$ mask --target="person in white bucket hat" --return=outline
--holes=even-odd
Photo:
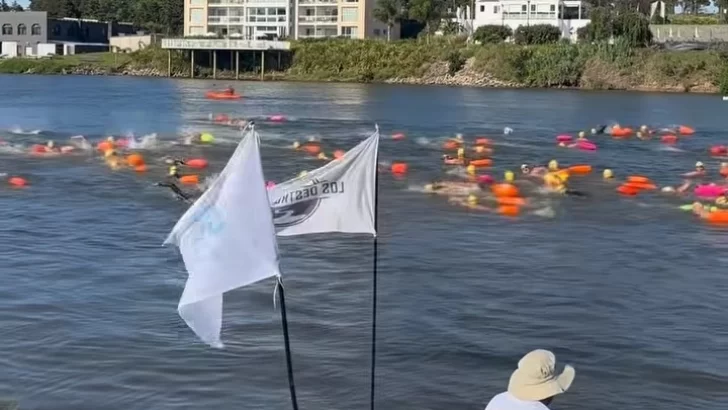
[[[575,378],[575,369],[567,364],[561,374],[555,374],[556,357],[552,352],[538,349],[528,353],[518,362],[518,367],[511,376],[507,391],[496,396],[487,405],[486,410],[548,410],[548,406],[554,397],[567,391]]]

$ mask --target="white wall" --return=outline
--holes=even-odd
[[[37,46],[37,56],[41,57],[44,56],[51,55],[55,55],[56,53],[56,46],[55,44],[47,43],[39,43]]]
[[[2,43],[2,53],[0,54],[4,55],[8,57],[17,57],[18,55],[18,43],[16,42],[9,41],[5,41],[3,42]]]

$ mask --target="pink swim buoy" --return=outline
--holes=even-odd
[[[23,187],[27,185],[27,180],[21,177],[12,177],[8,179],[8,182],[11,186],[16,187]]]
[[[715,198],[721,196],[728,189],[721,186],[711,184],[709,185],[701,185],[695,188],[694,193],[696,196],[706,198]]]
[[[185,165],[189,167],[189,168],[198,169],[203,169],[207,167],[208,165],[208,161],[202,158],[192,158],[194,159],[185,160]]]
[[[494,182],[494,178],[492,176],[488,175],[481,175],[477,177],[476,181],[480,184],[491,184]]]
[[[559,142],[571,142],[573,139],[573,137],[569,135],[559,135],[556,137],[556,141]]]
[[[273,122],[281,122],[285,121],[285,117],[282,115],[272,115],[274,116],[270,116],[268,119]]]
[[[588,141],[583,140],[579,140],[577,143],[577,148],[581,150],[592,151],[596,150],[597,146],[593,143]]]

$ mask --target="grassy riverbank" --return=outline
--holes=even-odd
[[[600,89],[717,92],[728,67],[727,59],[716,51],[685,51],[679,52],[632,48],[622,45],[568,44],[564,43],[530,46],[520,46],[512,44],[470,45],[458,38],[436,38],[431,40],[387,42],[338,39],[294,42],[294,56],[289,68],[282,72],[266,72],[266,78],[302,81],[380,82],[503,87],[574,87],[588,89]],[[164,76],[167,71],[167,51],[151,48],[130,54],[101,53],[33,60],[27,59],[8,59],[0,61],[0,73],[122,75]],[[180,53],[173,53],[172,70],[174,76],[189,77],[189,64]],[[197,67],[196,77],[211,77],[210,68]],[[220,70],[217,78],[231,78],[234,73]],[[259,78],[253,71],[243,74],[244,79]]]

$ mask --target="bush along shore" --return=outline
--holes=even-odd
[[[544,44],[528,44],[535,41],[532,37],[516,37],[517,43],[487,42],[480,44],[469,43],[463,38],[449,37],[387,42],[382,41],[337,39],[293,42],[293,59],[285,71],[266,71],[265,80],[359,82],[497,87],[580,88],[595,90],[627,90],[693,92],[728,92],[728,58],[720,51],[669,51],[633,46],[619,39],[612,44],[597,41],[575,44],[558,41]],[[23,74],[128,75],[137,76],[167,76],[167,51],[156,48],[150,48],[133,53],[116,55],[107,53],[36,59],[0,59],[0,73]],[[189,77],[189,63],[181,53],[173,53],[172,77]],[[212,78],[211,68],[196,67],[195,78]],[[240,78],[244,80],[261,78],[257,71],[241,72]],[[217,70],[217,79],[233,79],[234,72]],[[496,39],[510,33],[488,33]]]

